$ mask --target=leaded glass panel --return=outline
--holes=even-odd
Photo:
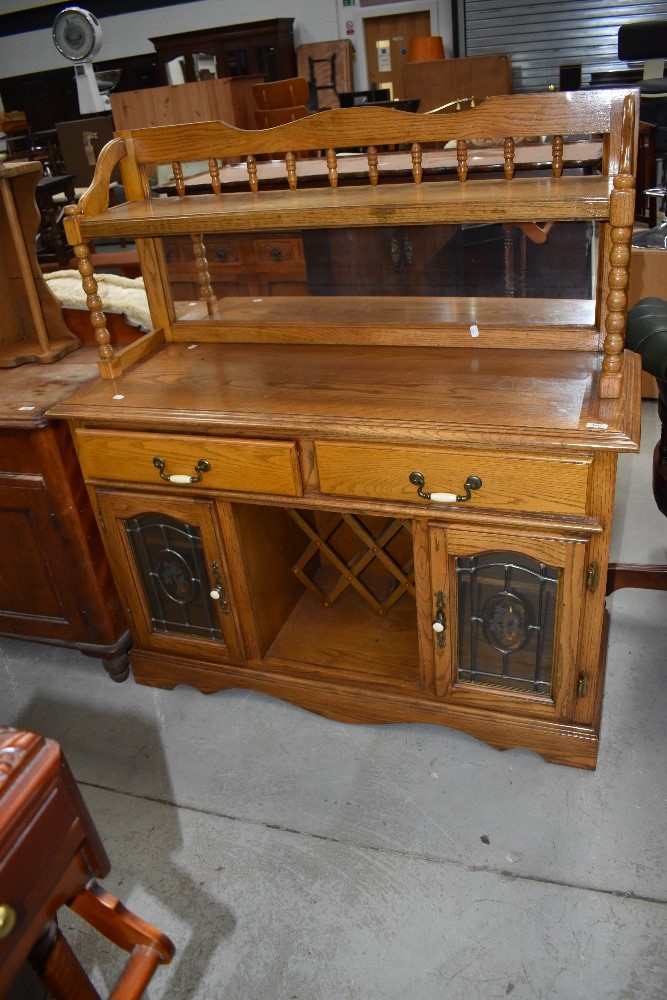
[[[210,589],[199,528],[159,514],[143,514],[124,521],[143,588],[153,627],[156,632],[185,635],[208,639],[222,640],[222,632],[215,619],[209,594]]]
[[[558,568],[552,567],[515,552],[501,551],[456,559],[459,629],[458,680],[529,692],[550,697],[552,688],[558,587]]]

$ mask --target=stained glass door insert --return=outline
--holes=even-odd
[[[143,588],[153,627],[158,632],[179,634],[207,639],[223,640],[222,630],[217,622],[209,594],[210,588],[199,528],[162,514],[148,513],[125,519],[125,526]]]
[[[537,694],[549,698],[552,694],[559,570],[517,552],[495,551],[455,559],[458,601],[458,680],[472,683]]]

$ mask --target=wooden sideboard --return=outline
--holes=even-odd
[[[91,313],[100,350],[100,377],[49,409],[49,416],[68,420],[132,631],[131,670],[140,683],[169,687],[189,682],[205,692],[241,686],[272,694],[337,719],[370,722],[434,722],[465,731],[498,748],[528,747],[554,762],[593,768],[598,754],[606,638],[605,590],[617,453],[639,448],[639,359],[623,349],[637,136],[635,91],[493,97],[477,109],[447,116],[412,115],[370,108],[331,111],[264,132],[246,133],[215,123],[124,132],[101,153],[93,187],[67,214],[66,228],[87,287],[94,287],[90,247],[99,236],[135,237],[156,328],[142,340],[116,352],[99,313]],[[414,236],[424,227],[494,223],[526,228],[576,220],[596,225],[595,298],[384,294],[268,296],[238,287],[238,295],[216,298],[210,260],[229,237],[252,241],[326,229],[404,227]],[[604,148],[600,174],[563,176],[563,136],[597,133]],[[515,175],[513,134],[550,135],[550,176]],[[481,137],[504,138],[502,176],[467,182],[468,145]],[[166,254],[175,239],[187,238],[199,292],[195,301],[175,297]],[[456,142],[458,182],[432,183],[422,175],[423,144]],[[402,183],[384,184],[377,166],[379,147],[408,143],[413,176]],[[326,150],[328,187],[299,189],[296,152]],[[337,149],[366,148],[368,185],[346,185],[339,175]],[[288,190],[263,190],[258,182],[256,157],[283,153]],[[235,156],[247,159],[248,190],[221,194],[219,162]],[[146,174],[158,163],[175,163],[177,198],[151,198]],[[211,193],[187,195],[182,163],[210,162]],[[106,178],[119,163],[129,201],[109,209]],[[367,271],[375,263],[361,252],[350,264]]]

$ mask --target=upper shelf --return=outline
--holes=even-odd
[[[313,115],[270,130],[244,131],[217,121],[123,131],[100,154],[92,187],[68,215],[77,219],[83,238],[107,235],[148,237],[191,232],[274,231],[335,226],[366,226],[508,221],[514,222],[609,219],[614,177],[630,177],[635,163],[637,94],[629,91],[490,97],[473,110],[447,115],[421,115],[376,108],[340,109]],[[567,151],[579,141],[593,138],[601,153],[596,176],[566,175]],[[264,157],[283,157],[289,190],[263,190],[258,174]],[[208,162],[211,194],[188,195],[183,164]],[[231,161],[245,161],[249,191],[225,192],[220,164]],[[160,163],[173,168],[176,198],[152,198],[149,178]],[[445,149],[454,162],[458,181],[431,180],[427,158]],[[385,183],[384,150],[402,150],[408,165],[406,182]],[[361,185],[345,184],[345,159],[352,149],[367,160],[367,181]],[[499,172],[470,181],[480,151],[491,144],[500,155]],[[319,188],[301,187],[299,164],[304,156],[324,165]],[[108,208],[108,179],[119,162],[128,203]],[[540,162],[551,166],[551,177],[518,168],[525,149],[538,149]]]
[[[486,223],[607,222],[594,244],[598,254],[594,319],[563,310],[568,342],[604,350],[598,387],[601,398],[619,398],[623,379],[623,338],[627,305],[626,288],[634,207],[639,91],[612,90],[489,97],[474,109],[443,115],[422,115],[377,108],[339,109],[305,117],[273,129],[244,131],[217,121],[122,131],[100,153],[92,186],[75,206],[66,206],[65,228],[87,288],[105,377],[110,378],[156,347],[157,337],[116,357],[96,302],[88,241],[105,236],[145,238],[139,248],[157,334],[167,342],[192,333],[191,322],[209,339],[222,338],[232,327],[208,267],[206,234],[279,232],[360,227],[427,226]],[[192,235],[199,305],[197,317],[186,317],[175,308],[161,236]],[[565,346],[541,316],[502,307],[512,336],[483,337],[489,348],[526,346],[526,333],[545,350]],[[475,302],[469,308],[425,316],[426,342],[464,344],[478,322]],[[321,324],[308,322],[299,331],[268,307],[265,326],[255,325],[255,312],[240,306],[255,337],[291,341],[305,335],[321,340]],[[596,174],[568,174],[566,152],[571,144],[595,142],[600,151]],[[353,324],[358,340],[381,344],[388,334],[380,316],[368,321],[358,310]],[[282,159],[288,189],[268,189],[260,182],[260,165]],[[248,190],[225,191],[222,164],[241,161],[246,169]],[[153,197],[151,183],[158,165],[171,167],[176,197]],[[426,159],[445,150],[455,158],[455,179],[434,178]],[[211,193],[189,194],[186,188],[190,164],[209,171]],[[128,202],[108,208],[109,178],[119,164]],[[299,163],[311,158],[326,166],[318,174],[319,187],[301,185]],[[406,160],[407,176],[386,176],[381,160],[390,152],[400,152]],[[367,170],[351,184],[343,165],[349,154],[366,158]],[[494,149],[493,172],[472,179],[480,149]],[[518,150],[538,149],[540,168],[520,167]],[[410,314],[404,324],[406,342],[418,342],[422,336]],[[330,342],[346,343],[347,332],[332,330]],[[545,318],[560,315],[556,304]]]
[[[609,202],[612,185],[610,178],[602,176],[555,177],[477,180],[463,184],[456,182],[432,182],[353,187],[199,195],[171,198],[156,198],[127,202],[100,213],[83,217],[80,222],[82,235],[88,240],[107,235],[145,237],[202,232],[279,231],[347,226],[420,225],[491,221],[510,222],[589,220],[606,220],[609,216]]]

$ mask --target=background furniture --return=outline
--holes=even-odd
[[[657,199],[661,199],[663,212],[667,201],[667,78],[665,74],[665,59],[667,55],[667,20],[624,23],[618,30],[618,58],[629,61],[644,60],[643,77],[639,85],[641,94],[640,113],[642,121],[652,126],[650,137],[650,154],[647,167],[653,166],[653,176],[640,176],[644,197],[649,203],[648,213],[650,229],[646,232],[638,233],[633,239],[633,246],[666,248],[667,244],[667,222],[656,228]],[[659,177],[654,173],[657,164]]]
[[[45,173],[55,174],[62,173],[64,169],[56,129],[50,129],[45,131],[26,131],[18,134],[10,133],[7,137],[7,160],[19,160],[40,161]]]
[[[130,638],[122,607],[116,593],[93,512],[84,489],[73,443],[61,424],[45,419],[44,411],[95,375],[93,348],[85,347],[49,368],[33,365],[0,371],[0,544],[3,553],[0,580],[0,634],[70,647],[100,660],[115,681],[127,677]]]
[[[56,175],[45,175],[39,178],[35,194],[36,202],[40,212],[39,243],[39,259],[42,264],[54,260],[62,267],[67,266],[70,254],[65,242],[61,224],[64,203],[73,203],[76,199],[74,180],[74,175],[69,173],[61,173]]]
[[[254,128],[255,104],[251,89],[258,81],[257,77],[249,76],[238,78],[221,78],[183,84],[116,93],[112,92],[110,96],[114,128],[118,130],[184,123],[195,121],[222,120],[242,128]]]
[[[26,959],[30,962],[54,1000],[92,1000],[98,995],[57,924],[57,912],[66,904],[105,937],[132,955],[113,989],[116,1000],[135,1000],[141,996],[158,965],[170,961],[175,948],[166,936],[131,912],[94,880],[109,873],[110,861],[58,744],[39,735],[0,725],[0,997],[5,997]]]
[[[283,17],[190,32],[186,32],[150,38],[156,49],[160,82],[166,84],[171,83],[166,64],[176,59],[183,59],[185,82],[194,82],[202,79],[197,58],[203,55],[212,58],[215,67],[214,75],[221,78],[235,76],[262,75],[269,81],[297,76],[293,29],[294,19]]]
[[[663,298],[649,297],[642,300],[631,309],[628,316],[628,343],[630,348],[641,355],[643,368],[655,376],[659,389],[659,398],[658,411],[662,425],[661,441],[656,445],[654,456],[654,465],[653,490],[656,503],[661,512],[667,516],[667,301]]]
[[[661,297],[667,287],[667,251],[653,248],[633,247],[631,257],[628,290],[628,308],[634,307],[640,300],[649,297]],[[642,398],[658,398],[658,388],[654,376],[647,370],[642,370]]]
[[[309,88],[308,81],[302,77],[296,77],[291,79],[268,82],[257,83],[252,86],[252,93],[256,103],[255,120],[255,127],[262,128],[270,128],[290,122],[306,116],[309,112],[307,106],[309,98]]]
[[[655,447],[653,459],[653,495],[659,510],[667,517],[667,300],[656,297],[647,297],[636,303],[628,313],[627,343],[629,347],[640,355],[644,371],[654,377],[659,388],[658,411],[661,423],[661,437]],[[643,566],[635,564],[611,564],[607,577],[607,594],[624,587],[667,590],[667,565],[657,566]]]
[[[75,188],[86,188],[91,183],[97,158],[102,148],[113,137],[114,123],[111,114],[80,118],[70,121],[56,122],[56,130],[64,171],[73,174]],[[117,182],[119,176],[115,175],[112,181]]]
[[[527,746],[551,761],[592,768],[596,764],[603,688],[605,632],[604,581],[608,560],[617,452],[637,451],[640,415],[638,358],[623,347],[637,132],[637,93],[619,92],[489,97],[481,109],[453,115],[416,115],[374,108],[338,109],[266,131],[242,134],[219,123],[128,132],[102,152],[97,186],[67,211],[67,228],[83,274],[88,274],[89,241],[103,235],[134,235],[157,329],[119,353],[95,316],[102,378],[48,410],[51,417],[71,420],[81,466],[99,516],[116,581],[132,616],[131,668],[137,681],[167,687],[186,682],[208,691],[244,685],[348,721],[432,721],[464,730],[498,747]],[[216,300],[208,264],[207,243],[238,233],[253,239],[263,233],[507,223],[527,228],[576,219],[599,224],[596,300],[450,295],[240,296]],[[162,241],[189,238],[200,287],[196,302],[173,299]],[[563,176],[563,135],[603,132],[602,174]],[[550,173],[546,176],[515,172],[516,133],[549,135]],[[468,181],[469,143],[505,135],[502,175]],[[422,177],[423,145],[456,143],[458,182],[432,183]],[[376,150],[391,143],[410,149],[411,177],[402,183],[382,184]],[[326,148],[327,187],[298,189],[297,152]],[[156,162],[175,162],[177,198],[147,198],[146,172]],[[365,147],[369,183],[346,186],[338,174],[338,150]],[[245,157],[249,190],[221,196],[218,159]],[[255,158],[281,153],[289,190],[261,190]],[[183,177],[184,162],[210,158],[211,194],[189,197]],[[119,163],[129,202],[106,211],[106,174]]]
[[[3,554],[0,578],[0,632],[6,635],[71,646],[88,655],[102,658],[109,673],[117,679],[127,676],[127,651],[130,639],[91,508],[87,499],[72,443],[60,424],[46,420],[44,411],[73,389],[94,377],[94,358],[65,324],[59,302],[50,291],[36,261],[35,238],[39,216],[33,199],[37,180],[42,177],[39,163],[0,165],[4,220],[0,227],[0,286],[4,305],[0,318],[2,345],[0,383],[0,546]],[[91,324],[81,335],[91,339]]]
[[[36,190],[42,185],[40,197],[47,197],[50,178],[43,176],[40,162],[16,163],[0,163],[0,295],[3,305],[0,315],[0,369],[30,362],[50,363],[59,359],[79,346],[79,341],[66,327],[58,304],[46,287],[36,257],[36,238],[39,225],[45,225],[36,204]],[[71,177],[64,182],[71,183]],[[61,181],[55,180],[56,187]]]
[[[420,99],[420,111],[423,113],[457,100],[474,98],[479,100],[492,95],[512,94],[513,90],[511,61],[507,54],[438,60],[431,62],[406,62],[403,69],[405,95]]]
[[[308,105],[311,110],[325,110],[340,106],[339,97],[340,92],[353,90],[354,85],[352,68],[353,48],[350,39],[335,40],[299,45],[297,49],[297,69],[299,76],[305,77],[309,84],[309,96]]]

